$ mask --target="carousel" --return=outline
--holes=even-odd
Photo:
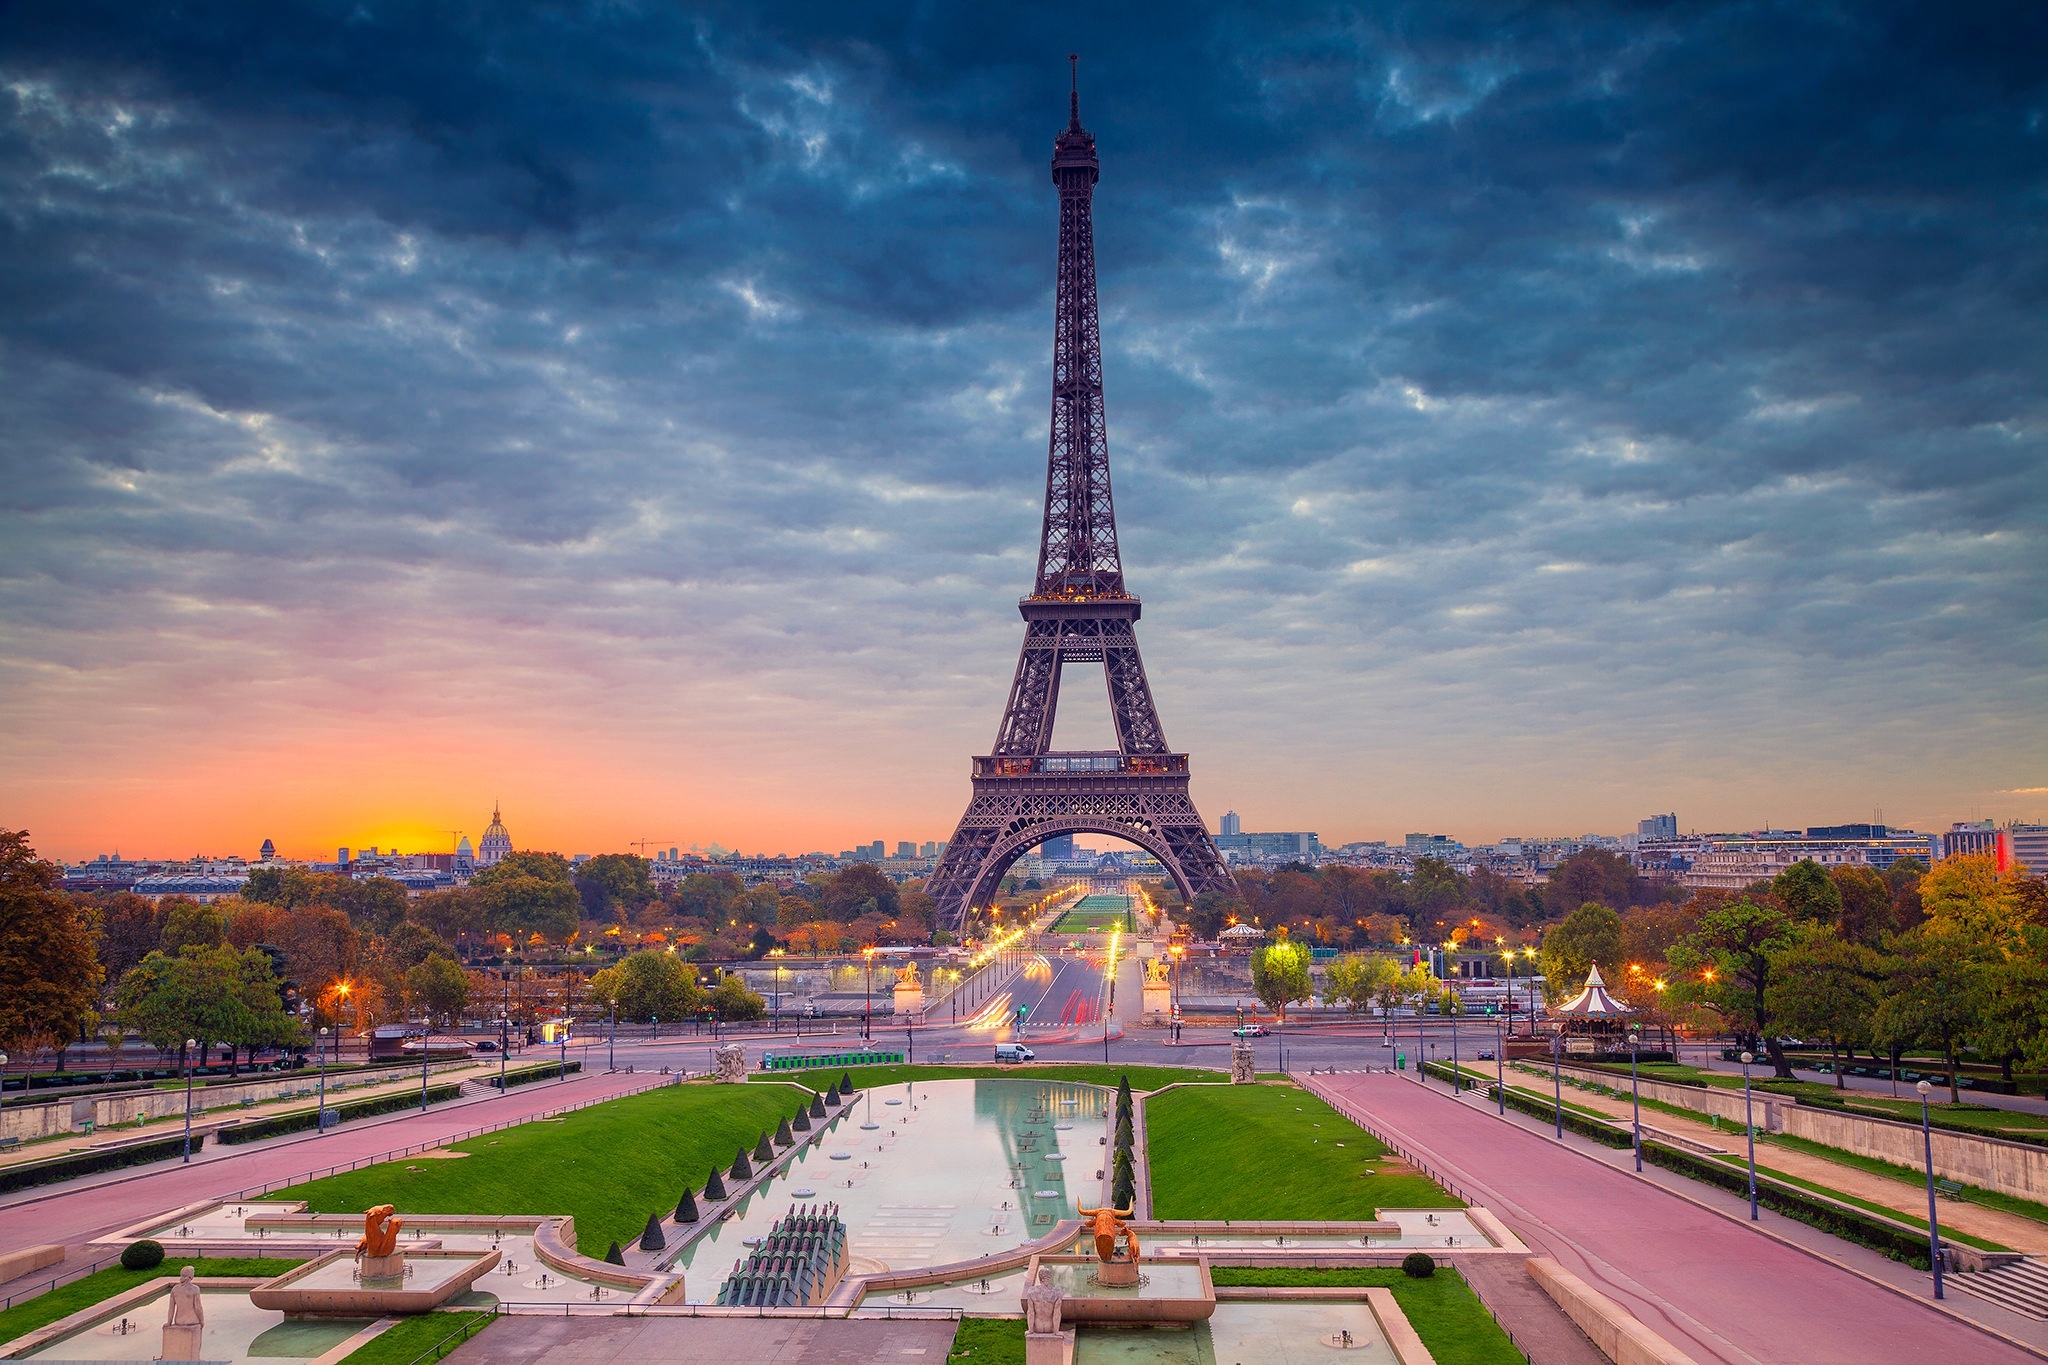
[[[1596,1054],[1610,1050],[1625,1050],[1628,1019],[1633,1012],[1627,1004],[1615,998],[1608,990],[1596,962],[1591,964],[1584,988],[1571,1000],[1548,1010],[1548,1018],[1552,1031],[1562,1036],[1566,1054]]]

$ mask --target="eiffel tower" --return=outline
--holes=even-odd
[[[1077,85],[1070,97],[1070,123],[1055,141],[1050,173],[1059,193],[1060,222],[1050,439],[1043,532],[1034,591],[1018,605],[1027,629],[1015,676],[991,754],[972,758],[972,799],[928,884],[942,926],[958,929],[972,909],[986,906],[1017,857],[1054,836],[1085,832],[1107,834],[1134,844],[1158,858],[1184,898],[1234,885],[1189,795],[1189,756],[1168,749],[1134,633],[1142,604],[1126,588],[1116,534],[1104,413],[1091,203],[1099,168],[1094,137],[1079,124]],[[1065,663],[1103,664],[1118,747],[1114,752],[1053,752],[1051,742]]]

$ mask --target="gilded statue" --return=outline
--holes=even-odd
[[[1130,1261],[1135,1264],[1139,1259],[1139,1240],[1126,1221],[1134,1212],[1134,1207],[1120,1210],[1105,1206],[1092,1210],[1077,1205],[1079,1213],[1093,1222],[1093,1236],[1099,1262],[1108,1263],[1113,1259],[1117,1241],[1121,1236]]]
[[[921,983],[916,962],[912,960],[897,972],[897,983],[898,987],[921,989]]]
[[[402,1218],[394,1216],[394,1205],[382,1204],[371,1208],[365,1213],[364,1234],[355,1251],[358,1257],[386,1257],[396,1253],[398,1234],[403,1224]]]
[[[1146,979],[1148,983],[1161,984],[1168,982],[1168,966],[1165,959],[1155,958],[1146,962]]]

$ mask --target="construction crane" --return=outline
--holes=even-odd
[[[445,831],[451,834],[451,853],[457,851],[463,831],[459,829],[449,829]]]
[[[669,838],[653,839],[645,838],[628,842],[628,847],[637,847],[640,851],[640,855],[644,860],[646,847],[650,845],[666,845],[670,843]]]

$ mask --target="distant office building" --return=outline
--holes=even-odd
[[[1071,834],[1064,834],[1048,840],[1037,848],[1038,856],[1049,863],[1058,863],[1072,861],[1075,857],[1075,836]],[[1227,822],[1235,817],[1225,817]]]
[[[2037,877],[2048,876],[2048,825],[2030,824],[2012,824],[2005,831],[2009,838],[2012,858],[2025,865],[2030,875]]]
[[[897,842],[896,858],[906,860],[918,858],[917,847],[915,841],[902,840]]]
[[[238,895],[247,885],[247,876],[205,873],[172,873],[141,878],[131,888],[134,894],[155,902],[171,896],[182,896],[204,904]]]
[[[1222,818],[1219,833],[1225,836],[1236,836],[1242,833],[1240,815],[1233,810],[1225,813]]]
[[[508,831],[503,823],[498,805],[494,803],[493,815],[479,845],[476,860],[477,866],[487,868],[494,865],[514,851]]]
[[[1320,857],[1324,851],[1316,832],[1283,831],[1220,834],[1216,838],[1216,845],[1229,861],[1312,861]]]
[[[1881,824],[1853,823],[1833,826],[1808,827],[1805,832],[1807,837],[1813,839],[1882,839],[1888,837],[1888,827]]]
[[[1637,831],[1638,839],[1675,839],[1677,835],[1677,824],[1675,813],[1667,813],[1649,817],[1638,822]]]
[[[1956,822],[1947,834],[1933,836],[1933,855],[1937,860],[1964,855],[1990,855],[1996,858],[1999,869],[2003,871],[2010,867],[2015,855],[2010,831],[1996,829],[1990,820],[1968,822]]]
[[[1927,858],[1941,839],[1908,831],[1888,830],[1883,836],[1833,838],[1802,835],[1787,831],[1771,831],[1762,835],[1704,835],[1679,854],[1685,864],[1679,879],[1684,886],[1736,890],[1773,878],[1797,862],[1809,860],[1825,866],[1862,865],[1882,871],[1901,857]],[[1639,850],[1639,863],[1648,867],[1652,850]],[[1674,850],[1667,847],[1656,851],[1672,862]]]
[[[925,859],[935,859],[942,855],[944,846],[942,842],[926,841],[920,847],[920,856]]]
[[[1461,849],[1461,845],[1454,839],[1440,834],[1408,833],[1404,840],[1405,852],[1414,857],[1448,858]]]

